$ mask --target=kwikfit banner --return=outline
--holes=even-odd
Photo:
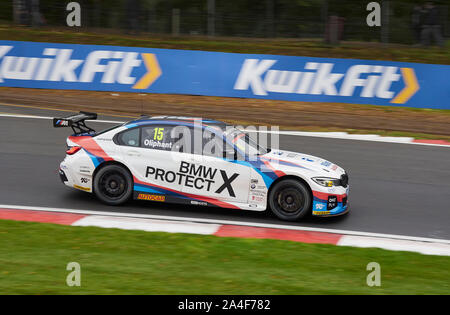
[[[0,41],[0,86],[55,89],[66,89],[202,95],[316,102],[332,102],[450,109],[450,66],[440,65],[366,60],[342,59],[227,53],[196,51],[107,46],[61,44],[8,41]]]

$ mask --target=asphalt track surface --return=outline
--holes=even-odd
[[[450,148],[429,146],[293,136],[280,136],[280,148],[319,156],[336,163],[348,171],[351,185],[349,197],[350,213],[342,217],[328,218],[318,218],[310,217],[300,222],[293,223],[280,221],[268,212],[258,212],[133,201],[124,206],[114,207],[103,205],[91,194],[75,190],[65,186],[60,182],[57,171],[60,162],[65,156],[65,139],[70,133],[70,129],[52,129],[51,120],[4,117],[0,117],[0,204],[62,208],[160,215],[278,224],[403,235],[444,239],[450,239]],[[50,116],[66,115],[69,113],[17,107],[0,106],[0,113],[8,113]],[[99,130],[107,128],[111,124],[91,123],[94,128]],[[125,118],[100,116],[99,119],[118,120],[128,120]]]

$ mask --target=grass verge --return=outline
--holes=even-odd
[[[429,256],[413,253],[389,251],[378,249],[364,249],[273,240],[227,238],[182,234],[156,233],[87,227],[76,227],[37,223],[0,220],[0,294],[450,294],[450,257]],[[381,287],[370,287],[366,286],[367,264],[374,261],[381,265]],[[81,266],[81,287],[68,287],[65,282],[68,274],[66,267],[69,262],[78,262]]]
[[[334,46],[325,44],[322,40],[282,39],[276,39],[266,38],[262,39],[250,38],[243,38],[187,36],[175,37],[168,35],[159,35],[143,33],[139,35],[127,35],[102,29],[95,32],[88,32],[84,29],[78,30],[69,30],[65,28],[57,28],[43,27],[38,29],[8,25],[0,25],[0,39],[7,40],[33,41],[67,43],[142,47],[197,50],[259,54],[269,54],[303,56],[334,58],[370,59],[441,64],[450,64],[450,42],[443,48],[432,47],[420,48],[404,45],[392,44],[388,45],[371,42],[344,42],[340,45]]]

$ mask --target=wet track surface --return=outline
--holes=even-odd
[[[0,204],[80,209],[114,212],[143,213],[148,214],[246,221],[360,231],[450,239],[450,148],[404,144],[398,144],[292,136],[280,136],[280,148],[319,156],[336,163],[348,171],[351,185],[349,198],[350,212],[347,216],[332,218],[308,218],[300,222],[288,223],[279,220],[268,212],[257,212],[201,207],[175,205],[134,201],[120,207],[112,207],[101,204],[93,195],[72,189],[63,185],[59,180],[57,169],[65,154],[65,139],[70,133],[70,129],[52,129],[51,120],[4,117],[0,117]],[[5,112],[50,116],[59,116],[59,112],[0,106],[0,112]],[[111,125],[103,123],[90,123],[96,129],[104,129]],[[127,120],[119,117],[106,117],[112,120]]]

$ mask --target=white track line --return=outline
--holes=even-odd
[[[382,248],[387,250],[417,252],[422,254],[431,255],[435,255],[450,256],[450,248],[449,244],[440,243],[420,242],[407,240],[389,239],[384,239],[371,237],[357,236],[353,236],[345,235],[340,238],[336,246],[347,246],[365,248]]]
[[[117,212],[108,212],[89,210],[85,210],[61,208],[39,207],[15,205],[0,205],[0,209],[13,209],[39,211],[58,212],[92,215],[116,217],[139,218],[188,222],[209,223],[214,224],[247,226],[291,230],[318,232],[347,235],[360,236],[383,238],[412,241],[436,243],[450,244],[450,240],[429,238],[379,233],[365,232],[347,230],[329,229],[308,227],[277,224],[272,224],[251,222],[227,220],[201,218],[187,217],[179,217],[159,215],[140,214]]]
[[[114,228],[130,230],[139,230],[151,232],[185,233],[193,234],[210,235],[215,234],[221,225],[217,224],[208,224],[193,222],[186,222],[162,220],[144,219],[114,216],[96,215],[89,215],[73,223],[72,226],[93,226],[105,228]]]
[[[261,131],[257,130],[258,133],[273,133],[281,135],[327,138],[335,139],[350,140],[367,141],[389,143],[409,144],[427,146],[450,147],[450,145],[427,143],[421,143],[413,142],[414,138],[410,137],[393,137],[385,136],[387,137],[371,134],[349,134],[346,132],[314,132],[292,131]],[[50,120],[54,117],[44,116],[27,115],[17,114],[8,114],[2,113],[0,117],[14,118],[43,119]],[[126,122],[124,121],[101,120],[94,120],[91,122],[114,124],[121,124]],[[255,132],[255,130],[246,130],[250,132]]]

